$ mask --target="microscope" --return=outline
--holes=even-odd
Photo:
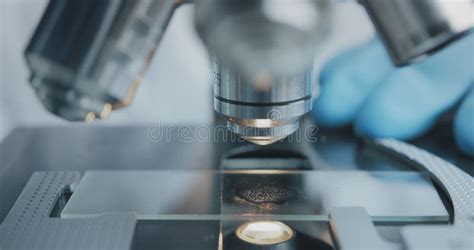
[[[266,145],[282,139],[299,129],[300,121],[312,108],[313,60],[318,48],[327,34],[331,18],[331,0],[301,0],[297,1],[279,0],[206,0],[195,2],[195,24],[196,30],[209,52],[213,68],[214,110],[226,119],[228,129],[249,141],[261,145]],[[26,59],[31,72],[31,84],[46,109],[67,120],[91,122],[95,119],[106,119],[112,110],[129,105],[174,12],[180,5],[194,2],[180,0],[156,1],[68,1],[52,0],[48,6],[25,52]],[[359,0],[370,16],[395,65],[402,66],[413,63],[437,51],[464,34],[471,24],[455,18],[456,14],[445,11],[441,1],[423,0]]]
[[[319,48],[330,31],[334,1],[328,0],[50,0],[48,5],[25,51],[25,58],[31,74],[30,82],[44,108],[65,120],[92,122],[97,119],[106,119],[112,111],[130,105],[175,10],[184,4],[193,4],[195,30],[208,51],[213,70],[213,107],[226,123],[226,131],[250,142],[182,141],[175,129],[169,141],[155,141],[140,127],[25,128],[14,131],[0,147],[0,168],[0,193],[0,249],[251,249],[340,249],[345,250],[368,249],[409,250],[424,249],[472,249],[474,226],[474,182],[471,175],[451,162],[405,142],[385,138],[366,140],[347,137],[341,131],[330,135],[326,142],[287,142],[303,125],[303,118],[312,110],[315,79],[313,64]],[[455,3],[432,0],[357,0],[370,17],[394,64],[399,67],[416,63],[444,48],[470,31],[471,20],[459,18],[446,8],[445,4],[473,5],[471,0],[460,0]]]

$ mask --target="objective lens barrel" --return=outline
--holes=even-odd
[[[253,79],[249,79],[222,64],[220,64],[215,60],[213,64],[214,68],[214,109],[226,119],[228,128],[233,132],[256,144],[267,145],[284,138],[293,133],[299,128],[299,120],[312,109],[311,92],[312,74],[310,69],[303,73],[285,77],[277,77],[267,74],[263,74]]]
[[[415,62],[435,52],[462,35],[472,27],[473,5],[471,0],[450,1],[428,0],[358,0],[364,6],[372,20],[388,51],[392,59],[393,63],[397,66],[404,66]]]
[[[296,0],[292,1],[282,0],[209,0],[195,2],[195,25],[199,35],[213,56],[218,58],[220,62],[247,76],[253,77],[263,72],[279,75],[292,75],[302,72],[313,62],[316,51],[321,42],[325,37],[328,31],[331,18],[331,5],[329,0]]]
[[[96,117],[101,118],[106,118],[110,111],[127,105],[131,102],[142,76],[150,62],[151,58],[178,3],[173,1],[83,0],[78,1],[58,0],[51,0],[25,52],[26,60],[31,72],[31,83],[43,105],[51,112],[63,118],[74,121],[86,120],[90,121]]]
[[[281,0],[210,0],[206,1],[196,1],[195,22],[198,33],[214,59],[214,109],[226,119],[228,128],[235,133],[254,143],[263,145],[272,143],[288,136],[298,129],[300,119],[311,110],[311,70],[317,49],[326,36],[331,19],[331,1],[323,0],[297,0],[293,1]]]

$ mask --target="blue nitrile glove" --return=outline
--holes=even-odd
[[[321,88],[320,95],[316,100],[312,115],[317,124],[324,127],[334,127],[347,125],[353,123],[355,131],[359,135],[369,137],[390,137],[405,140],[412,139],[431,128],[442,114],[462,101],[455,117],[454,126],[454,134],[458,145],[462,151],[474,157],[474,31],[423,61],[413,65],[401,68],[394,67],[380,41],[376,39],[364,45],[341,54],[329,62],[322,71],[320,78]]]

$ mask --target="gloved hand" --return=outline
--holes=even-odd
[[[460,150],[474,157],[474,31],[468,35],[457,41],[423,61],[413,65],[401,68],[395,68],[392,64],[387,53],[379,40],[375,39],[369,43],[341,54],[332,60],[324,67],[320,76],[320,94],[315,103],[312,115],[317,125],[325,127],[343,126],[352,123],[356,133],[362,136],[371,137],[390,137],[405,140],[412,139],[430,129],[441,115],[461,102],[454,119],[454,135]]]

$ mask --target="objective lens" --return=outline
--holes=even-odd
[[[150,64],[152,56],[175,9],[179,5],[179,1],[104,1],[85,0],[81,1],[50,1],[41,21],[32,38],[25,53],[26,61],[31,72],[30,82],[41,102],[47,110],[67,120],[91,122],[96,119],[106,119],[112,110],[126,106],[130,104],[143,75]]]
[[[236,234],[238,238],[246,242],[259,245],[270,245],[279,244],[287,241],[291,239],[294,235],[294,231],[287,225],[281,222],[277,221],[254,221],[252,222],[247,222],[238,227],[236,231]]]
[[[289,76],[273,76],[262,81],[262,78],[254,79],[249,78],[233,70],[226,65],[218,62],[216,58],[213,65],[215,77],[214,86],[214,109],[226,119],[228,128],[232,131],[248,141],[252,142],[259,145],[267,145],[283,139],[297,131],[300,121],[312,108],[312,101],[311,97],[312,91],[312,69],[310,68],[301,73]]]

